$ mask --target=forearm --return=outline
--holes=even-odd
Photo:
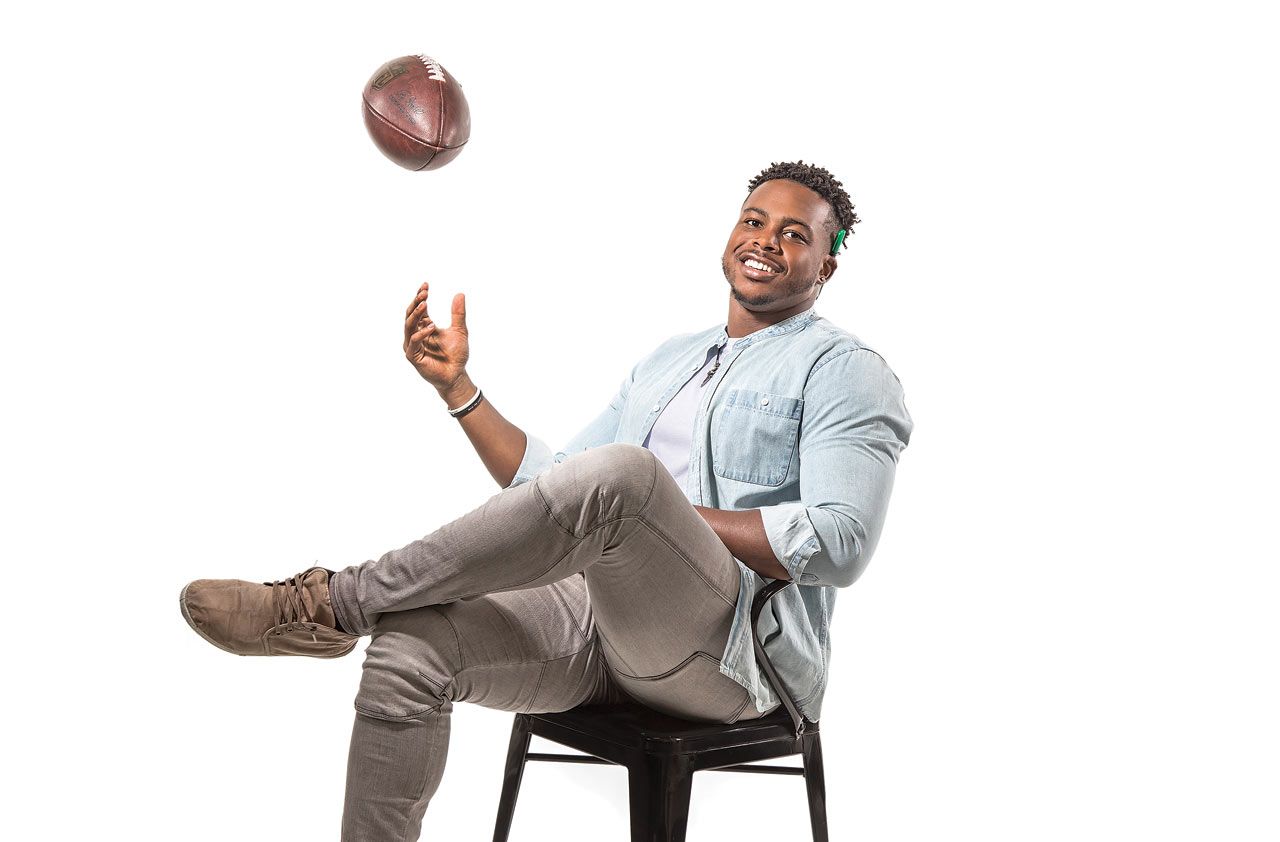
[[[506,488],[512,481],[522,461],[526,447],[526,433],[508,421],[495,409],[487,394],[479,405],[457,420],[490,474],[501,487]],[[450,410],[460,408],[476,391],[476,386],[465,373],[454,386],[438,392]]]
[[[764,578],[790,580],[790,575],[774,554],[765,531],[760,511],[756,509],[740,511],[723,510],[694,505],[695,509],[713,529],[734,556]]]

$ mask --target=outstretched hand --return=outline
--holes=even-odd
[[[428,283],[424,281],[406,312],[404,350],[405,356],[422,377],[442,392],[452,387],[465,373],[465,368],[469,355],[469,341],[466,323],[465,293],[458,293],[453,297],[450,327],[442,329],[429,317],[427,310]]]

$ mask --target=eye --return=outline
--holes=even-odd
[[[784,233],[790,234],[794,234],[796,238],[802,242],[807,242],[804,237],[800,232],[792,230]]]
[[[759,220],[753,219],[754,218],[749,218],[744,220],[744,224],[749,225],[753,223],[760,224]]]

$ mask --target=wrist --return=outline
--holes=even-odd
[[[468,375],[464,373],[459,379],[446,388],[437,391],[446,404],[447,409],[452,410],[459,408],[476,393],[477,388]]]

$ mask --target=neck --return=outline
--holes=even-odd
[[[814,303],[811,298],[792,307],[782,310],[759,313],[746,310],[735,300],[731,300],[727,322],[727,334],[731,340],[740,338],[790,318],[811,308]]]

